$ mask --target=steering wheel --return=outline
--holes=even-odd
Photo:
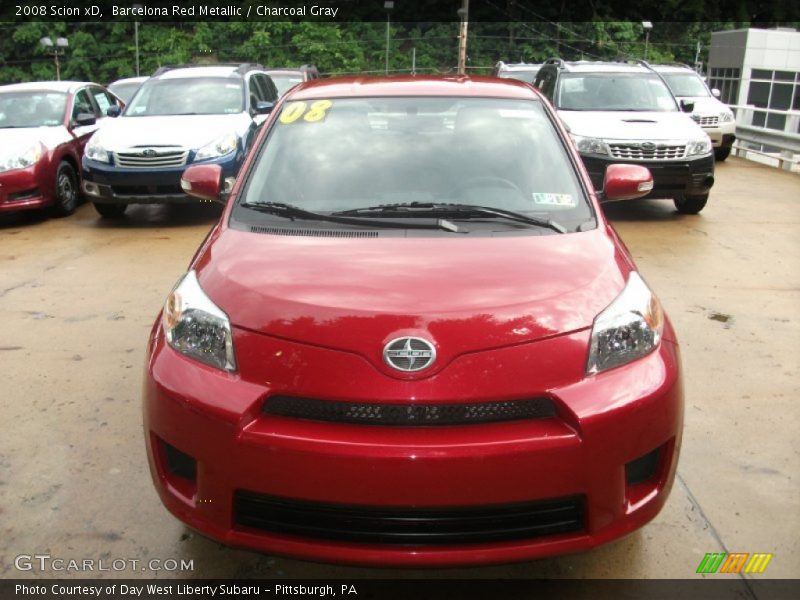
[[[525,197],[525,193],[517,184],[510,180],[502,177],[489,175],[491,176],[480,176],[470,178],[462,182],[456,187],[450,190],[447,194],[452,195],[459,196],[465,191],[472,188],[480,188],[499,187],[516,191],[520,196]]]

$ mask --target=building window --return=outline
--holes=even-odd
[[[720,89],[720,99],[723,103],[730,104],[736,104],[738,100],[740,68],[711,68],[709,75],[709,87]]]

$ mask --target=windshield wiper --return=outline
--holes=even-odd
[[[329,214],[323,214],[305,210],[290,204],[278,202],[242,202],[240,206],[261,212],[272,214],[295,220],[316,220],[349,225],[401,229],[417,229],[440,230],[462,233],[467,233],[455,224],[445,219],[436,219],[435,223],[413,223],[365,219],[357,217],[339,216],[335,213]]]
[[[447,214],[450,218],[464,218],[468,219],[474,216],[491,216],[503,218],[509,220],[551,229],[559,233],[567,233],[567,229],[557,222],[547,219],[542,219],[499,208],[478,205],[449,203],[427,203],[411,202],[380,205],[335,212],[331,215],[355,215],[368,214],[374,216],[416,217],[431,212]]]

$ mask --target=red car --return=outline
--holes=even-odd
[[[63,81],[59,82],[34,82],[0,86],[0,213],[36,209],[49,209],[54,216],[65,216],[75,211],[80,191],[80,166],[84,147],[98,126],[97,121],[105,116],[105,111],[111,106],[123,107],[124,103],[97,83]]]
[[[191,527],[225,544],[313,560],[371,565],[436,566],[510,562],[588,549],[629,533],[652,519],[665,503],[675,472],[682,431],[682,390],[676,334],[618,236],[604,218],[599,201],[645,196],[653,182],[647,168],[616,164],[608,169],[603,192],[594,191],[577,153],[551,107],[530,85],[492,78],[409,78],[323,80],[299,85],[278,104],[263,129],[227,199],[227,207],[169,297],[151,332],[144,386],[144,425],[153,480],[165,507]],[[223,184],[218,165],[197,165],[186,170],[181,186],[199,198],[218,201]]]

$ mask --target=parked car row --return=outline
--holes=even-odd
[[[54,216],[66,216],[74,211],[82,191],[104,218],[122,217],[129,203],[162,203],[190,201],[180,186],[180,176],[188,164],[220,164],[230,181],[236,175],[255,133],[281,95],[299,82],[320,78],[316,68],[307,64],[297,69],[266,70],[262,65],[249,64],[163,67],[149,77],[126,78],[111,83],[108,89],[90,82],[38,82],[0,86],[0,139],[3,149],[0,159],[0,212],[48,208]]]

